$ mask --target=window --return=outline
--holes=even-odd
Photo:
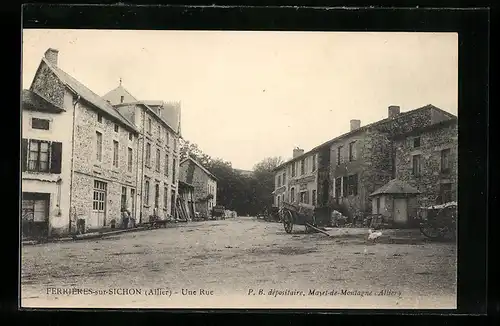
[[[296,172],[295,168],[296,162],[294,162],[293,164],[292,162],[291,169],[291,176],[294,177],[296,176]]]
[[[277,185],[279,188],[282,184],[281,183],[281,175],[278,175],[278,180]]]
[[[286,170],[283,174],[282,181],[283,179],[283,184],[286,184]]]
[[[148,133],[152,134],[151,133],[152,129],[152,122],[151,118],[148,118],[148,130],[147,128]]]
[[[166,140],[166,145],[169,146],[170,136],[170,134],[167,130],[165,134]]]
[[[57,174],[61,173],[62,146],[62,142],[50,142],[39,140],[29,139],[22,139],[21,143],[22,147],[21,151],[22,171],[41,172],[48,172]]]
[[[118,157],[119,157],[118,153],[119,149],[119,143],[117,141],[113,141],[113,165],[114,167],[118,167]]]
[[[175,176],[176,172],[176,159],[173,159],[172,170],[172,182],[175,183],[176,175]]]
[[[439,193],[440,199],[439,197],[438,203],[442,204],[445,203],[450,202],[453,200],[452,195],[452,190],[451,183],[443,183],[441,184],[440,185]]]
[[[100,132],[96,132],[96,158],[98,162],[101,162],[102,160],[102,148],[103,150],[102,143],[102,135]]]
[[[132,172],[133,166],[133,149],[129,147],[128,150],[128,172]]]
[[[119,128],[118,124],[114,124],[114,132],[119,132]]]
[[[160,156],[161,154],[160,149],[157,149],[156,152],[156,171],[159,172],[160,172]]]
[[[276,196],[276,203],[279,208],[280,206],[280,202],[281,196],[277,195],[279,196]]]
[[[413,146],[414,148],[418,148],[420,147],[421,139],[420,137],[417,137],[413,138]]]
[[[148,143],[146,145],[146,160],[145,165],[149,167],[151,163],[151,145],[152,144]]]
[[[165,176],[168,176],[169,172],[169,157],[167,153],[165,156],[165,161],[164,172]]]
[[[29,147],[29,153],[28,170],[35,172],[49,172],[49,142],[45,141],[37,140],[30,140]]]
[[[121,200],[121,207],[122,209],[126,209],[127,208],[126,203],[127,205],[127,189],[126,187],[122,187]]]
[[[124,101],[124,96],[120,96],[120,103],[123,103]]]
[[[351,161],[351,162],[356,160],[356,142],[352,142],[350,143],[349,144],[349,161]]]
[[[343,146],[339,146],[337,150],[337,165],[340,165],[342,162],[342,154]]]
[[[306,163],[305,159],[302,159],[300,165],[301,163],[301,175],[304,175],[305,173],[305,161]]]
[[[376,214],[380,214],[381,213],[380,210],[380,196],[378,196],[376,202]]]
[[[149,180],[146,180],[145,182],[144,195],[144,199],[145,205],[149,205],[149,194],[150,188],[149,190],[150,184]]]
[[[348,176],[347,181],[348,182],[347,189],[347,194],[350,195],[357,195],[358,181],[357,174],[353,174],[355,175]]]
[[[414,155],[413,158],[413,175],[417,177],[421,175],[421,155]]]
[[[46,119],[32,118],[32,128],[35,129],[45,130],[49,130],[49,124],[50,124],[49,120]]]
[[[308,191],[304,191],[300,193],[300,202],[305,204],[309,204],[309,198],[308,198],[309,193]]]
[[[342,197],[342,178],[336,178],[335,181],[335,198],[339,198]]]
[[[161,126],[162,125],[158,124],[157,133],[157,137],[159,141],[161,138]]]
[[[293,188],[291,188],[290,195],[290,200],[293,204],[295,201],[295,189]]]
[[[159,207],[159,184],[156,184],[155,187],[155,196],[154,207],[157,208]]]
[[[163,202],[164,206],[164,209],[167,209],[168,205],[168,188],[166,187],[164,187],[164,194],[163,198],[164,204]]]
[[[130,137],[128,137],[131,142],[133,139],[133,135],[130,131],[129,136]]]
[[[342,193],[343,197],[347,197],[348,195],[348,177],[344,176],[343,178],[342,176]]]
[[[451,150],[449,149],[445,149],[441,151],[441,172],[444,173],[449,173],[451,168],[450,163],[450,156]]]
[[[285,196],[283,193],[281,196],[281,202],[283,203],[285,200]]]
[[[317,156],[315,153],[312,157],[312,172],[316,171],[316,164]]]
[[[177,139],[175,138],[173,138],[173,145],[174,151],[177,151]]]
[[[104,122],[103,121],[102,115],[98,113],[97,116],[97,121],[100,123]]]
[[[105,210],[105,197],[107,188],[107,184],[104,182],[96,180],[94,180],[93,202],[93,210],[96,211],[101,211],[101,212]]]

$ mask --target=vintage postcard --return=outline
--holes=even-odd
[[[20,295],[22,308],[320,308],[324,309],[351,308],[452,309],[457,307],[457,247],[456,243],[458,135],[458,37],[456,33],[220,31],[180,31],[25,29],[22,35],[22,156],[22,205],[20,215],[21,250]]]

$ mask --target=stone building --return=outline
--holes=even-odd
[[[183,160],[180,164],[180,173],[179,178],[184,182],[194,186],[194,198],[196,210],[202,217],[210,217],[211,215],[212,208],[217,205],[217,178],[209,171],[193,158],[190,157]]]
[[[139,130],[137,168],[136,180],[138,187],[139,202],[136,209],[136,213],[139,217],[139,222],[147,222],[151,216],[156,214],[161,220],[177,218],[175,206],[178,194],[179,166],[179,159],[180,151],[179,140],[181,136],[180,129],[180,103],[159,101],[142,101],[138,100],[122,86],[120,81],[120,85],[103,96],[109,103]]]
[[[402,162],[401,158],[407,149],[403,148],[398,152],[395,138],[406,137],[417,130],[431,130],[440,129],[446,122],[457,118],[431,104],[423,107],[402,113],[398,106],[389,106],[387,118],[365,126],[361,126],[361,120],[350,120],[350,131],[318,146],[306,153],[294,156],[291,160],[276,168],[275,172],[276,182],[274,194],[276,206],[284,197],[293,202],[296,185],[292,187],[289,180],[283,181],[283,175],[290,175],[291,170],[298,167],[302,169],[302,162],[316,156],[317,172],[310,176],[303,176],[307,182],[302,181],[302,191],[314,191],[317,207],[334,207],[353,217],[371,214],[372,209],[369,195],[376,190],[396,177],[398,163]],[[452,132],[444,132],[439,136],[444,138],[441,142],[446,143],[452,136]],[[430,196],[429,190],[435,193],[436,189],[427,188],[429,191],[422,191],[422,197]],[[402,167],[399,173],[404,174],[406,170]]]
[[[30,145],[26,149],[23,145],[23,159],[28,156],[28,168],[23,173],[23,203],[26,197],[25,192],[50,193],[49,200],[56,203],[56,210],[49,212],[49,235],[75,232],[78,227],[89,229],[98,229],[120,223],[120,213],[122,208],[133,208],[135,204],[136,185],[138,130],[107,102],[58,67],[58,50],[48,49],[41,61],[28,93],[34,97],[43,99],[38,102],[59,108],[60,112],[42,116],[38,112],[36,117],[46,121],[35,123],[43,125],[44,131],[32,132],[35,114],[23,107],[23,137],[55,141],[48,152],[45,143],[36,144],[30,140],[22,142]],[[53,171],[47,173],[45,162],[49,156],[51,164],[57,164],[57,156],[61,154],[60,173]],[[33,172],[45,182],[55,182],[59,186],[50,189],[36,182],[31,182]],[[27,171],[36,166],[37,171]],[[39,108],[44,105],[34,104]]]
[[[427,206],[435,204],[440,204],[457,200],[458,170],[458,119],[454,118],[431,125],[417,128],[409,132],[394,136],[396,178],[406,182],[418,189],[421,193],[417,198],[419,206]]]

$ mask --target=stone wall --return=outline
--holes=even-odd
[[[456,200],[458,173],[458,134],[457,123],[451,124],[439,125],[434,128],[426,130],[395,140],[394,144],[396,151],[396,170],[397,178],[407,182],[421,191],[422,193],[418,198],[419,205],[430,205],[435,203],[435,199],[439,195],[440,183],[451,183],[453,196]],[[441,150],[450,148],[450,160],[451,168],[448,174],[441,173]],[[421,176],[417,177],[413,175],[413,163],[412,156],[419,154],[422,156],[421,171]],[[416,148],[413,147],[413,139],[420,136],[420,147]]]
[[[52,103],[64,109],[65,86],[52,71],[47,65],[47,64],[42,61],[37,72],[35,77],[31,85],[30,90],[37,93]]]
[[[73,220],[75,215],[86,218],[88,226],[96,229],[104,225],[95,225],[91,219],[93,198],[94,180],[98,180],[107,183],[106,204],[106,221],[104,226],[109,226],[111,219],[120,219],[122,186],[127,188],[127,205],[130,210],[132,205],[131,193],[133,188],[137,195],[136,185],[137,153],[138,140],[137,135],[132,134],[132,140],[128,140],[131,131],[118,124],[118,132],[115,132],[115,121],[102,114],[102,122],[98,121],[98,111],[82,100],[78,103],[75,118],[74,167],[72,203]],[[102,161],[97,161],[97,139],[96,132],[100,132],[102,136]],[[113,141],[117,141],[119,145],[118,167],[113,166]],[[132,170],[128,171],[128,147],[133,150]],[[76,225],[72,223],[72,228]]]
[[[180,167],[181,173],[180,171],[181,180],[194,186],[194,199],[196,203],[196,208],[202,215],[209,216],[208,203],[207,197],[209,193],[208,190],[208,186],[210,185],[214,188],[213,199],[211,199],[212,205],[216,205],[216,199],[217,183],[203,171],[203,170],[190,160],[186,160]]]

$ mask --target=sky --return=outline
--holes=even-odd
[[[177,31],[89,30],[25,30],[23,32],[23,88],[29,88],[37,68],[47,48],[59,49],[58,66],[99,95],[103,95],[119,85],[120,77],[124,87],[135,97],[142,100],[180,101],[182,108],[182,135],[208,155],[230,161],[234,168],[251,170],[255,164],[267,157],[280,156],[285,160],[291,158],[293,147],[300,147],[307,151],[324,142],[349,131],[351,119],[358,119],[365,125],[387,117],[388,105],[399,105],[402,112],[431,104],[458,116],[458,37],[456,33],[301,32]]]

